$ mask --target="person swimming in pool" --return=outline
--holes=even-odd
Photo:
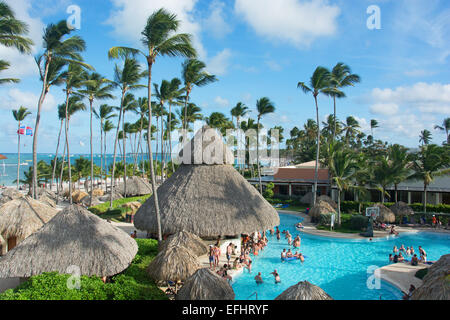
[[[293,253],[292,253],[291,249],[289,249],[286,254],[287,259],[288,258],[292,258],[293,257]]]
[[[305,259],[302,253],[299,253],[298,255],[298,259],[303,263]]]
[[[260,272],[254,277],[256,278],[254,278],[257,284],[258,285],[263,283],[263,278],[262,280],[261,272]]]
[[[293,242],[293,247],[295,248],[299,248],[301,243],[301,240],[299,235],[297,235]]]
[[[276,269],[270,274],[274,275],[275,283],[277,284],[281,282],[281,279]]]
[[[282,260],[286,258],[287,255],[286,250],[287,249],[283,249],[283,251],[281,253],[281,258]]]
[[[404,246],[404,245],[403,243],[399,249],[399,251],[405,252],[406,250]]]
[[[399,251],[397,247],[397,246],[394,245],[393,250],[393,252],[394,254],[398,252]]]
[[[411,255],[411,251],[409,247],[407,247],[405,253],[407,256]]]

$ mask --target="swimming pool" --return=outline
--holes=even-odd
[[[310,235],[297,231],[294,225],[302,219],[292,215],[280,214],[280,231],[289,230],[293,237],[300,233],[301,239],[301,246],[300,250],[306,258],[303,264],[298,260],[281,263],[280,254],[284,248],[290,249],[283,234],[280,241],[276,241],[276,236],[268,235],[269,243],[263,251],[256,257],[252,256],[253,263],[251,274],[246,270],[234,277],[232,285],[236,295],[237,300],[254,300],[256,291],[259,300],[272,300],[287,288],[301,281],[306,280],[320,287],[337,300],[394,300],[401,299],[402,295],[400,290],[386,282],[381,281],[379,288],[369,289],[367,285],[368,280],[373,274],[374,269],[389,264],[388,257],[394,245],[400,247],[403,243],[406,247],[412,245],[417,253],[419,244],[425,249],[429,260],[437,260],[442,255],[450,252],[450,235],[423,232],[419,233],[403,233],[399,237],[373,240],[364,239],[358,240],[337,239]],[[282,280],[280,284],[275,284],[271,272],[276,268]],[[260,285],[256,284],[254,278],[258,272],[261,272],[264,283]]]

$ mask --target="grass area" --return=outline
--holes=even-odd
[[[110,219],[116,222],[124,222],[127,209],[121,206],[126,203],[138,201],[143,203],[152,195],[146,195],[144,196],[134,197],[118,199],[113,201],[112,209],[109,208],[109,201],[90,208],[88,210],[95,214],[104,219]]]
[[[82,276],[80,280],[80,285],[79,289],[72,289],[68,288],[68,284],[73,276],[65,274],[59,274],[55,272],[45,273],[32,277],[16,288],[7,290],[0,294],[0,300],[168,300],[167,296],[158,288],[152,279],[147,274],[146,269],[151,261],[156,256],[158,244],[156,240],[146,239],[136,239],[139,249],[132,263],[125,271],[118,275],[112,277],[111,282],[104,284],[99,277],[93,276],[92,277]]]

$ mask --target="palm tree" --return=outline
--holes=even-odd
[[[341,62],[338,62],[331,72],[331,79],[330,83],[331,87],[335,89],[329,95],[333,97],[334,107],[334,117],[335,121],[334,124],[333,137],[333,141],[335,138],[337,129],[336,118],[337,118],[336,111],[336,98],[342,98],[346,97],[345,93],[338,89],[342,88],[355,85],[355,83],[359,83],[361,79],[357,74],[352,74],[349,66]]]
[[[450,144],[450,133],[449,135],[450,127],[450,117],[448,117],[443,120],[442,126],[437,125],[433,128],[438,129],[442,131],[445,131],[446,137],[446,142],[449,146]]]
[[[117,145],[119,137],[120,126],[123,120],[122,119],[124,111],[125,102],[125,98],[128,92],[141,88],[146,87],[137,83],[139,82],[145,74],[145,73],[141,71],[141,67],[136,59],[126,57],[124,63],[123,68],[120,68],[116,63],[114,71],[114,80],[112,84],[120,89],[122,94],[121,98],[118,121],[114,145],[114,149],[112,171],[112,175],[110,201],[110,208],[112,208],[113,197],[115,184],[115,171],[116,165]],[[126,192],[126,185],[124,185],[125,189]],[[126,177],[125,182],[126,184]]]
[[[58,156],[58,152],[59,148],[61,135],[64,122],[65,118],[65,106],[66,105],[62,104],[58,106],[58,117],[60,121],[60,127],[58,136],[56,149],[55,156],[53,163],[52,177],[50,183],[50,190],[52,190],[53,182],[55,178],[56,169]]]
[[[238,102],[235,107],[231,109],[231,115],[236,118],[236,128],[239,129],[240,127],[240,120],[241,118],[246,116],[250,111],[248,107],[243,103],[242,102]],[[238,147],[241,138],[240,136],[240,132],[238,129],[238,138],[237,136],[238,143]],[[239,164],[240,167],[243,164]]]
[[[137,148],[139,151],[139,147],[142,151],[142,131],[144,127],[144,119],[146,120],[145,116],[148,112],[147,107],[148,109],[148,99],[145,97],[139,97],[137,101],[137,107],[135,111],[140,117],[139,124],[139,137],[138,148]],[[136,151],[134,170],[136,170],[137,164],[137,153]],[[145,161],[143,159],[143,152],[141,152],[141,161]],[[145,175],[145,173],[143,170],[142,174]]]
[[[374,137],[373,130],[374,129],[379,127],[378,122],[377,120],[373,119],[372,119],[370,123],[371,131],[372,138]]]
[[[433,144],[425,145],[420,147],[420,151],[414,155],[414,159],[412,162],[412,170],[415,172],[408,178],[413,179],[419,179],[423,181],[424,187],[424,194],[423,209],[426,213],[427,195],[427,190],[428,186],[434,179],[437,176],[445,175],[450,173],[450,169],[448,167],[450,163],[450,157],[447,149],[447,152],[445,148]]]
[[[126,180],[127,176],[127,169],[126,154],[127,156],[126,147],[127,134],[130,131],[125,128],[125,116],[127,111],[135,112],[137,107],[136,101],[134,95],[130,93],[127,93],[124,98],[123,102],[122,113],[123,111],[122,121],[123,143],[123,152],[124,174],[124,193],[126,196],[127,192],[127,184]],[[138,87],[143,87],[140,85],[138,85]]]
[[[410,157],[408,154],[408,149],[398,144],[393,144],[395,145],[390,146],[388,151],[388,155],[390,160],[390,164],[392,168],[393,180],[394,184],[395,196],[395,202],[398,203],[398,194],[397,190],[400,183],[407,179],[410,174]]]
[[[103,125],[102,130],[104,133],[105,140],[104,141],[103,153],[105,156],[104,162],[105,172],[105,191],[107,188],[107,168],[108,168],[106,159],[107,145],[107,133],[114,129],[115,128],[112,122],[108,119],[106,119]],[[112,183],[111,181],[111,185],[112,187]]]
[[[90,154],[91,158],[90,173],[90,197],[89,206],[93,205],[92,204],[92,200],[94,172],[93,149],[93,106],[94,100],[99,100],[112,99],[115,97],[110,93],[113,89],[113,86],[109,83],[111,82],[99,74],[94,72],[90,74],[86,74],[86,76],[83,83],[84,89],[79,91],[88,98],[90,106]]]
[[[152,68],[155,63],[158,56],[166,56],[173,57],[180,56],[190,58],[196,57],[196,50],[193,48],[190,34],[180,33],[176,33],[179,27],[180,21],[177,19],[175,14],[171,14],[162,8],[153,13],[148,19],[145,27],[142,33],[142,44],[148,49],[147,53],[136,49],[124,47],[112,47],[109,52],[109,57],[116,58],[120,55],[136,54],[140,54],[144,56],[147,62],[148,68],[148,120],[147,135],[151,137],[152,123],[151,93],[152,77]],[[151,181],[153,190],[156,191],[156,187],[151,144],[151,139],[147,139],[150,165]],[[158,227],[158,240],[162,241],[160,214],[157,192],[154,192],[155,209]]]
[[[427,145],[431,142],[432,138],[432,135],[430,131],[426,129],[422,131],[421,132],[419,136],[419,143],[420,141],[422,143],[422,147],[423,145]]]
[[[30,113],[26,107],[21,106],[18,110],[14,110],[12,111],[14,119],[18,122],[18,132],[17,130],[18,138],[18,155],[17,176],[17,189],[19,189],[19,185],[20,167],[20,132],[21,122],[25,120],[25,118],[29,115],[31,115],[31,111]],[[1,2],[0,4],[0,11],[1,9]]]
[[[255,135],[251,134],[252,131],[257,132],[257,131],[262,129],[264,125],[260,124],[257,124],[257,123],[254,119],[250,118],[246,121],[244,121],[240,122],[240,129],[242,129],[245,134],[244,138],[245,146],[245,163],[250,164],[250,147],[256,143],[255,139]],[[252,177],[254,176],[253,173],[253,167],[254,169],[253,163],[251,169],[252,173]]]
[[[205,63],[196,59],[187,59],[182,65],[182,77],[184,81],[185,90],[186,94],[185,99],[185,105],[184,110],[185,118],[187,118],[187,106],[189,99],[190,94],[194,86],[201,87],[219,80],[215,76],[210,74],[204,70],[206,67]],[[186,130],[187,126],[187,122],[183,122],[183,129]]]
[[[275,111],[275,107],[273,103],[269,98],[265,97],[264,97],[256,101],[256,107],[258,115],[257,116],[257,146],[256,150],[257,154],[257,162],[258,170],[259,184],[260,194],[262,194],[262,185],[261,174],[259,156],[259,125],[262,117],[268,114],[276,112]]]
[[[173,121],[172,116],[174,116],[172,112],[172,105],[182,105],[178,101],[181,97],[181,95],[184,89],[180,89],[181,81],[177,78],[173,78],[170,82],[167,98],[167,102],[169,107],[168,117],[167,122],[169,126],[167,128],[169,144],[170,159],[172,167],[172,172],[176,171],[175,170],[174,162],[172,160],[172,144],[171,133],[175,128],[176,122]]]
[[[19,83],[20,81],[19,79],[15,78],[0,78],[0,84],[13,83]],[[10,63],[3,60],[0,60],[0,72],[6,70],[10,67]]]
[[[393,169],[390,163],[390,159],[387,155],[385,156],[381,156],[375,161],[372,173],[373,174],[372,179],[372,183],[377,186],[378,189],[381,193],[381,203],[385,203],[386,189],[387,186],[394,183],[394,174]]]
[[[201,108],[196,105],[196,104],[192,103],[188,103],[186,110],[187,116],[181,111],[183,110],[176,110],[176,113],[181,121],[186,124],[186,131],[192,131],[190,127],[191,122],[193,125],[196,121],[201,120],[203,119],[203,115],[201,113]]]
[[[49,70],[52,63],[57,63],[58,66],[69,63],[80,64],[92,70],[92,67],[82,62],[82,58],[79,53],[85,50],[85,42],[80,37],[76,36],[70,37],[64,40],[62,39],[73,31],[67,27],[67,21],[63,20],[56,24],[49,24],[45,29],[43,37],[44,42],[43,46],[46,50],[36,59],[42,83],[42,89],[38,103],[36,122],[34,130],[33,145],[33,173],[34,177],[33,190],[33,197],[36,198],[37,176],[37,140],[42,106],[50,88],[48,81]]]
[[[320,93],[327,95],[334,94],[335,96],[339,95],[338,89],[334,88],[330,88],[331,84],[331,74],[329,70],[323,67],[318,66],[310,79],[309,86],[308,86],[303,82],[299,82],[297,86],[299,88],[301,88],[304,93],[312,93],[315,103],[316,108],[316,112],[317,138],[316,156],[315,171],[314,186],[313,195],[313,206],[316,202],[317,191],[318,173],[319,156],[320,150],[320,133],[319,110],[318,105],[317,98]]]
[[[205,118],[204,121],[205,119],[206,124],[212,128],[216,128],[217,129],[221,132],[221,134],[225,136],[226,133],[226,129],[230,129],[233,125],[231,121],[222,113],[218,112],[212,112],[210,116]]]
[[[358,122],[353,116],[350,116],[346,118],[346,122],[342,124],[344,125],[343,130],[344,132],[345,130],[345,141],[348,146],[349,143],[351,138],[353,142],[353,140],[360,126]]]

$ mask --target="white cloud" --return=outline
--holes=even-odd
[[[207,66],[206,68],[209,73],[216,75],[223,75],[227,73],[230,67],[230,61],[229,61],[232,56],[232,53],[230,49],[226,48],[218,53],[218,54],[210,59],[207,60]]]
[[[23,91],[16,88],[11,88],[7,93],[7,95],[4,101],[0,106],[1,109],[8,109],[6,110],[18,109],[21,105],[27,108],[31,111],[36,111],[39,98],[39,95],[35,94],[32,92]],[[55,109],[57,105],[56,99],[53,95],[49,93],[47,95],[42,108],[43,111],[50,111]]]
[[[266,61],[265,62],[265,63],[269,68],[270,69],[273,71],[280,71],[282,70],[282,66],[280,64],[273,60],[268,60]]]
[[[218,39],[222,39],[223,38],[232,31],[230,24],[225,21],[224,13],[224,9],[225,5],[222,1],[215,0],[211,2],[209,8],[210,14],[208,18],[205,19],[204,23],[205,31],[209,33],[214,37]]]
[[[309,1],[297,0],[236,0],[235,5],[235,11],[242,16],[247,23],[254,29],[256,33],[270,40],[275,40],[292,44],[297,47],[308,47],[315,40],[320,37],[334,35],[337,30],[337,18],[340,13],[339,7],[333,5],[329,5],[327,0],[313,0]]]
[[[399,108],[397,104],[393,103],[377,103],[373,105],[370,108],[371,113],[381,115],[394,115],[398,113]]]
[[[147,18],[155,11],[163,7],[170,12],[175,13],[180,21],[181,21],[178,32],[189,33],[193,35],[193,42],[201,59],[207,56],[200,39],[200,34],[201,28],[200,24],[193,16],[193,10],[198,0],[135,0],[131,1],[127,0],[111,0],[114,8],[109,18],[105,23],[112,26],[114,30],[114,34],[125,40],[140,44],[141,33],[146,23]]]
[[[418,143],[419,135],[422,130],[427,129],[434,133],[433,127],[436,122],[435,117],[431,115],[425,116],[421,115],[409,114],[401,114],[390,117],[387,117],[379,121],[379,127],[377,130],[377,134],[382,138],[390,141],[402,139],[407,138],[412,139]]]
[[[217,96],[214,100],[215,104],[221,107],[228,107],[230,103],[229,102],[226,98],[223,98],[219,96]]]
[[[426,70],[422,69],[412,69],[414,70],[409,70],[404,72],[404,74],[410,77],[424,77],[434,75],[436,72]]]

